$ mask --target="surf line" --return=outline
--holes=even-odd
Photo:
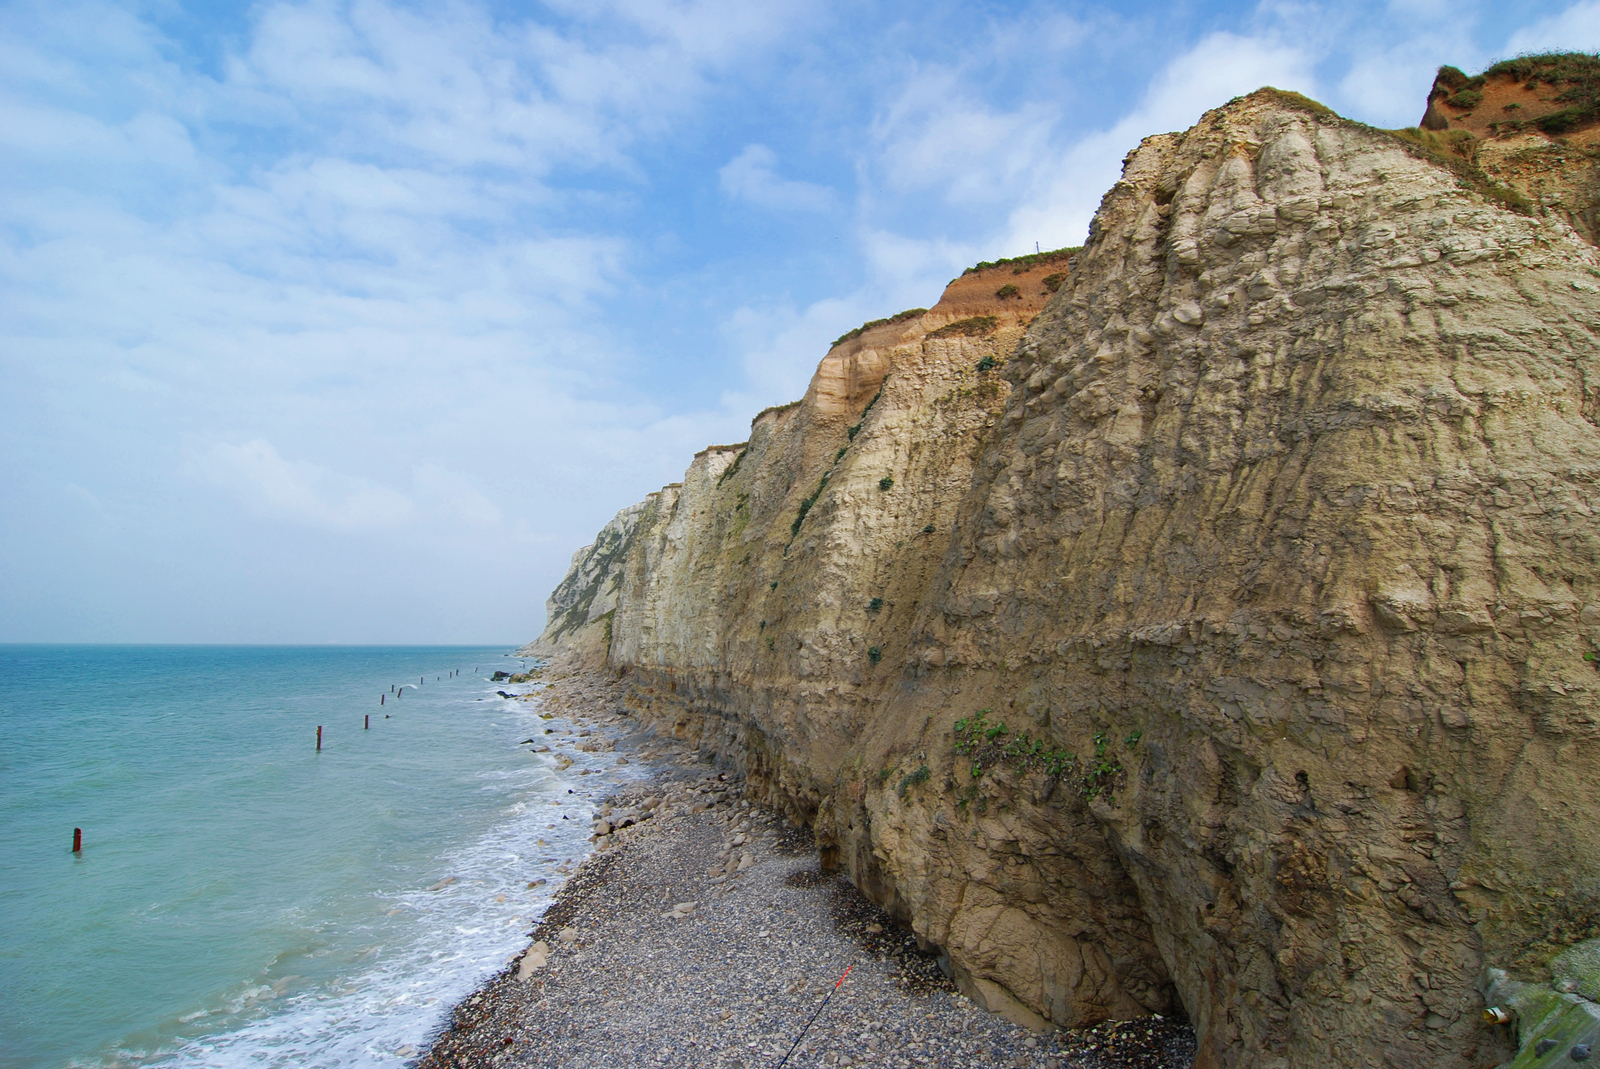
[[[848,966],[835,985],[833,989],[829,991],[776,1068],[783,1069],[807,1032],[817,1019],[830,1000],[833,994],[837,991],[853,968],[853,964]]]

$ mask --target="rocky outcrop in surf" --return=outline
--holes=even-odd
[[[991,265],[961,277],[931,311],[873,325],[833,346],[801,403],[758,416],[748,442],[698,454],[684,478],[618,519],[558,590],[540,652],[605,659],[640,717],[742,768],[754,791],[814,828],[825,860],[911,928],[975,999],[1018,1020],[1066,1025],[1184,1009],[1196,1024],[1200,1066],[1485,1066],[1513,1053],[1516,1031],[1483,1023],[1485,985],[1544,980],[1547,961],[1600,931],[1600,676],[1600,541],[1594,514],[1600,477],[1600,259],[1562,211],[1539,212],[1410,138],[1356,125],[1303,98],[1265,89],[1207,114],[1192,130],[1142,141],[1072,259]]]

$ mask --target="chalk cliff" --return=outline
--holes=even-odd
[[[1147,138],[1129,157],[1073,261],[1002,263],[963,275],[930,311],[878,323],[832,347],[800,403],[757,416],[748,442],[696,455],[683,480],[617,516],[552,597],[549,631],[530,650],[590,657],[622,675],[637,714],[744,769],[754,790],[815,828],[824,858],[914,930],[976,999],[1023,1022],[1071,1025],[1183,1008],[1196,1024],[1202,1066],[1423,1066],[1480,1069],[1514,1053],[1515,1033],[1482,1022],[1484,982],[1540,981],[1552,956],[1600,932],[1600,675],[1600,531],[1594,513],[1600,473],[1600,259],[1562,210],[1530,210],[1480,170],[1462,171],[1425,143],[1354,124],[1294,95],[1264,89],[1209,113],[1190,131]]]

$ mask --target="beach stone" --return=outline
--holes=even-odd
[[[569,945],[578,941],[579,934],[575,928],[569,926],[562,929],[559,933],[557,938],[561,942]]]
[[[439,891],[459,881],[456,876],[450,876],[442,879],[427,888],[428,891]]]
[[[612,831],[612,824],[607,820],[602,819],[595,822],[594,827],[594,834],[601,836],[609,835]]]
[[[527,981],[537,971],[546,967],[548,963],[550,948],[544,941],[539,941],[532,944],[523,955],[518,970],[518,980]]]

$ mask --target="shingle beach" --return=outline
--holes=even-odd
[[[831,989],[834,993],[789,1059],[788,1066],[990,1066],[1089,1069],[1183,1069],[1193,1061],[1193,1035],[1186,1022],[1156,1018],[1039,1035],[988,1013],[958,993],[929,955],[838,875],[821,872],[809,833],[744,798],[738,777],[623,717],[610,683],[591,674],[552,678],[539,694],[546,707],[595,733],[575,744],[602,738],[626,759],[654,767],[651,779],[622,789],[597,815],[598,848],[573,875],[532,934],[532,947],[459,1005],[417,1069],[512,1067],[776,1067]]]

